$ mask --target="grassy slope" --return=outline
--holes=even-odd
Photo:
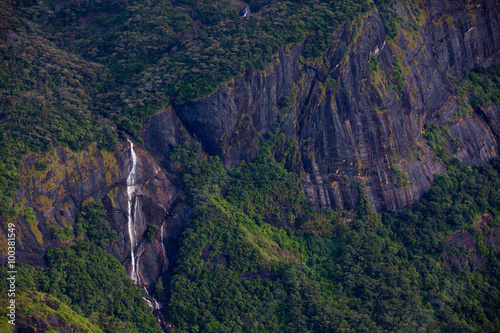
[[[81,332],[103,332],[99,326],[93,324],[86,318],[77,313],[66,304],[55,297],[41,292],[29,290],[17,294],[16,299],[17,312],[16,315],[16,327],[21,328],[23,323],[35,317],[38,328],[43,328],[47,331],[57,332],[63,329],[75,329]],[[8,322],[9,319],[3,314],[0,320],[0,330],[3,332],[9,332],[12,327]]]

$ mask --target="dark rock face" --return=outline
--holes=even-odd
[[[295,45],[288,50],[282,49],[277,60],[270,65],[262,72],[256,69],[248,69],[246,74],[235,78],[220,88],[216,93],[209,97],[194,103],[189,103],[176,107],[177,114],[186,127],[203,145],[204,150],[211,154],[223,155],[227,165],[236,165],[241,160],[251,161],[258,153],[258,133],[265,133],[271,131],[272,127],[278,122],[283,113],[278,107],[279,100],[291,92],[295,81],[297,81],[304,70],[308,72],[298,60],[301,50],[300,46]],[[292,135],[291,131],[287,134]]]
[[[53,152],[45,154],[31,154],[23,160],[22,188],[15,197],[14,203],[22,204],[22,209],[16,221],[18,241],[16,251],[17,260],[35,266],[45,266],[45,251],[51,247],[69,244],[73,239],[61,239],[56,233],[67,228],[74,228],[78,214],[89,200],[102,200],[111,226],[118,234],[116,240],[107,250],[119,260],[127,269],[128,273],[132,273],[131,252],[131,240],[128,227],[128,204],[127,181],[131,168],[131,149],[128,143],[122,142],[114,153],[102,151],[93,146],[81,153],[75,153],[65,148],[58,148]],[[144,147],[134,145],[137,158],[136,177],[133,182],[135,190],[132,200],[132,213],[134,217],[137,244],[134,250],[138,285],[152,285],[162,273],[169,269],[178,249],[180,235],[187,225],[191,215],[191,209],[175,203],[179,195],[179,182],[174,163],[169,160],[168,155],[172,147],[176,143],[193,140],[171,108],[155,116],[144,120]],[[0,262],[4,265],[7,261],[6,244],[0,243]],[[145,233],[151,226],[155,226],[156,234],[151,238],[146,238]],[[33,209],[35,219],[26,218],[28,209]],[[41,169],[38,166],[40,161],[46,161],[46,167]]]
[[[499,49],[500,33],[500,8],[497,1],[446,1],[427,1],[425,6],[430,12],[426,22],[424,38],[428,41],[431,51],[436,60],[448,71],[456,75],[479,66],[485,66],[498,63],[500,59]]]
[[[228,166],[235,166],[240,160],[251,161],[258,153],[259,136],[276,128],[287,135],[297,137],[302,151],[302,163],[293,171],[301,171],[305,193],[321,207],[353,209],[358,201],[360,184],[364,186],[371,201],[378,210],[400,209],[412,203],[430,188],[435,173],[445,173],[444,167],[431,150],[422,136],[424,125],[429,123],[439,126],[448,123],[450,136],[460,141],[457,156],[467,164],[482,163],[497,155],[496,141],[485,121],[476,115],[468,119],[454,119],[453,116],[460,106],[454,86],[445,74],[445,70],[455,73],[498,62],[500,55],[498,20],[499,4],[485,1],[471,6],[453,2],[429,3],[430,13],[420,29],[420,35],[401,30],[395,40],[387,41],[381,20],[376,11],[367,16],[359,26],[346,24],[338,30],[336,43],[318,59],[307,61],[301,57],[301,44],[281,49],[277,59],[263,71],[248,69],[246,73],[221,86],[217,92],[203,100],[174,107],[178,117],[200,142],[208,153],[220,155]],[[399,4],[397,9],[407,22],[415,24],[416,11]],[[372,57],[379,61],[379,71],[370,75],[369,64]],[[395,87],[395,70],[401,68],[404,85]],[[498,108],[494,105],[488,109],[488,118],[498,118]],[[442,17],[442,24],[435,20]]]
[[[22,204],[21,208],[30,207],[36,216],[30,219],[26,218],[28,209],[24,209],[17,218],[16,225],[17,248],[16,253],[18,260],[31,265],[38,266],[44,265],[44,255],[47,248],[64,244],[49,229],[58,230],[75,226],[75,219],[83,201],[91,196],[96,197],[102,196],[112,185],[117,186],[120,178],[116,158],[110,158],[110,154],[103,153],[94,146],[80,154],[76,154],[64,148],[59,148],[47,155],[37,154],[31,154],[23,160],[23,167],[21,175],[22,187],[13,201]],[[45,161],[49,165],[43,170],[37,170],[38,161]],[[5,262],[6,258],[1,256],[2,262]]]
[[[492,103],[489,107],[485,108],[479,108],[478,110],[478,114],[488,123],[489,127],[498,141],[499,137],[500,139],[500,106],[498,106]]]
[[[138,278],[136,282],[140,285],[147,285],[155,281],[168,264],[168,260],[161,251],[161,244],[157,244],[156,240],[149,242],[144,236],[149,224],[161,226],[168,217],[169,209],[175,197],[177,190],[164,171],[150,155],[136,146],[135,151],[138,160],[137,164],[136,177],[134,181],[135,191],[132,202],[134,220],[137,243],[135,250],[136,269]],[[119,231],[118,238],[108,251],[127,267],[129,274],[131,273],[131,245],[128,227],[128,200],[127,187],[123,186],[114,191],[118,193],[106,196],[111,203],[111,209],[110,220],[113,228]],[[130,148],[129,146],[123,160],[124,164],[122,168],[125,172],[124,177],[128,177],[130,170]]]
[[[141,134],[146,149],[164,168],[168,172],[173,174],[171,178],[175,178],[175,165],[168,157],[174,144],[185,142],[193,140],[189,132],[185,129],[184,125],[180,121],[172,108],[168,107],[163,111],[151,117],[149,117],[143,120],[143,130]]]

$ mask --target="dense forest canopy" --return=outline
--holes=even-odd
[[[196,215],[191,226],[185,232],[177,266],[170,282],[168,316],[179,330],[232,331],[241,328],[246,331],[322,332],[351,331],[417,331],[423,328],[427,331],[469,331],[494,332],[498,326],[499,268],[498,264],[500,224],[497,214],[500,202],[497,188],[499,165],[496,159],[493,164],[472,169],[453,159],[448,166],[448,175],[439,177],[427,195],[409,211],[376,215],[366,198],[362,198],[355,216],[331,211],[318,212],[310,210],[293,174],[289,174],[273,156],[273,151],[285,137],[271,138],[255,163],[236,170],[225,170],[217,158],[184,164],[184,177],[190,198],[196,208]],[[296,229],[283,230],[272,208],[284,210],[284,215],[296,216]],[[220,187],[228,189],[224,198],[218,191]]]
[[[77,151],[96,141],[103,149],[113,149],[119,133],[125,132],[136,136],[142,117],[156,113],[170,103],[182,103],[200,98],[214,92],[220,84],[242,73],[244,69],[252,66],[261,67],[270,61],[280,46],[305,41],[305,56],[310,57],[318,56],[332,41],[336,27],[373,8],[367,1],[336,2],[332,1],[250,1],[253,14],[242,18],[235,3],[228,1],[118,1],[51,1],[43,2],[2,0],[1,37],[1,119],[2,145],[0,155],[2,177],[0,211],[4,213],[8,212],[9,200],[19,187],[17,172],[20,158],[29,151],[45,151],[61,144]]]

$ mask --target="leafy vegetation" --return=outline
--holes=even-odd
[[[55,297],[47,294],[31,290],[23,287],[23,291],[16,293],[16,323],[21,322],[22,318],[38,318],[37,326],[48,331],[56,332],[65,330],[70,328],[82,332],[103,332],[99,326],[93,324],[86,318],[78,314],[66,304]],[[7,323],[8,318],[3,314],[0,318],[0,330],[3,332],[11,332],[11,325]],[[30,271],[22,269],[23,273]],[[3,275],[4,271],[0,275]],[[4,289],[2,292],[6,292]]]
[[[403,26],[404,22],[398,15],[395,8],[396,0],[375,0],[374,2],[378,8],[384,27],[385,32],[389,40],[395,38],[399,30]]]
[[[90,200],[86,202],[78,217],[74,233],[72,227],[58,228],[50,225],[50,231],[63,241],[72,240],[71,244],[58,248],[50,248],[46,255],[46,267],[39,269],[19,263],[16,283],[17,289],[29,297],[40,298],[41,292],[49,294],[57,298],[56,302],[64,307],[65,314],[57,313],[62,318],[70,322],[81,321],[94,328],[86,331],[121,332],[159,332],[158,324],[143,301],[142,290],[133,284],[122,265],[105,250],[117,238],[117,233],[109,225],[102,202]],[[36,301],[33,306],[25,308],[20,312],[45,318],[46,312],[42,303]],[[8,268],[0,266],[0,276],[6,276]],[[5,281],[0,286],[0,291],[5,292]],[[25,216],[30,214],[28,209],[24,209]],[[88,318],[91,323],[82,318]],[[71,310],[67,309],[68,304]]]
[[[453,116],[453,121],[460,119],[470,118],[473,114],[473,112],[472,108],[470,104],[466,102],[464,102],[462,106],[460,106]]]
[[[171,100],[178,104],[202,98],[214,92],[220,84],[229,80],[242,73],[248,67],[264,68],[283,45],[305,41],[304,52],[305,57],[315,57],[322,53],[333,39],[335,29],[345,22],[373,8],[367,1],[356,1],[343,2],[325,1],[317,2],[311,1],[291,2],[281,1],[271,2],[261,7],[259,11],[248,17],[239,17],[233,20],[221,21],[218,25],[210,27],[182,41],[171,49],[169,53],[158,61],[155,66],[145,70],[134,82],[135,86],[149,85],[152,89],[138,90],[132,86],[125,88],[135,90],[136,100],[122,99],[116,110],[127,114],[142,115],[153,112],[161,105]],[[114,103],[120,98],[111,94],[105,103]]]
[[[107,332],[123,331],[158,332],[157,324],[142,300],[142,294],[128,277],[122,265],[113,257],[102,249],[87,241],[78,241],[71,246],[60,248],[52,248],[47,253],[47,267],[39,278],[38,283],[40,289],[45,292],[51,293],[63,301],[71,305],[73,309],[87,317],[97,316],[97,323]]]
[[[370,60],[369,71],[371,79],[372,77],[373,79],[379,70],[379,62],[376,56],[374,54]]]
[[[457,87],[457,93],[463,97],[468,96],[471,104],[474,108],[479,107],[488,107],[490,103],[500,104],[500,65],[494,65],[488,68],[478,68],[467,74]]]
[[[115,332],[119,331],[134,332],[160,332],[156,322],[149,309],[142,300],[143,295],[128,277],[123,266],[112,256],[96,245],[86,240],[79,240],[71,245],[60,248],[51,248],[47,253],[47,266],[42,270],[20,264],[17,268],[18,273],[16,282],[17,290],[21,293],[20,302],[25,296],[38,297],[40,291],[57,297],[56,302],[61,305],[68,314],[70,321],[80,321],[91,327],[100,327],[105,332]],[[35,303],[30,308],[28,304],[21,310],[20,314],[44,316],[43,311],[44,307],[42,303]],[[5,277],[8,271],[4,265],[0,270],[1,276]],[[5,282],[1,282],[1,291],[6,295]],[[91,323],[81,317],[89,318]],[[67,309],[66,304],[70,306],[71,310]],[[97,328],[91,332],[100,330]]]
[[[289,237],[283,229],[272,226],[264,221],[278,225],[289,222],[293,223],[298,211],[305,202],[304,194],[299,188],[294,177],[274,160],[273,151],[284,137],[272,137],[263,147],[261,155],[256,162],[231,170],[224,169],[218,158],[210,158],[184,165],[183,178],[193,205],[197,213],[184,237],[184,242],[179,254],[178,264],[169,289],[171,294],[168,312],[168,316],[179,329],[193,331],[231,331],[239,329],[261,331],[279,331],[282,323],[280,309],[286,301],[286,286],[280,281],[275,281],[273,269],[279,270],[291,257],[295,262],[300,249],[302,252],[305,244]],[[225,198],[221,195],[222,187],[228,190]],[[201,307],[192,307],[195,302]],[[301,306],[292,303],[291,307]]]
[[[30,151],[45,151],[57,146],[66,146],[74,150],[80,150],[93,142],[98,142],[101,148],[112,149],[117,139],[116,127],[111,121],[101,116],[93,110],[93,101],[103,81],[107,80],[109,73],[103,66],[87,61],[80,57],[63,51],[51,42],[39,35],[36,26],[24,26],[15,21],[19,14],[13,12],[11,16],[3,19],[10,20],[9,25],[0,27],[2,36],[10,35],[11,40],[0,39],[0,63],[2,63],[0,77],[0,129],[2,146],[0,144],[0,215],[15,215],[14,211],[10,210],[11,198],[19,188],[20,159]],[[9,4],[2,1],[0,6],[7,11],[13,10]],[[20,36],[8,32],[15,27]],[[27,37],[28,31],[32,31],[35,36]],[[37,165],[39,170],[44,165]]]
[[[449,149],[449,142],[451,138],[448,127],[447,125],[441,126],[428,125],[424,137],[431,148],[439,159],[444,162],[448,160],[451,157]]]
[[[168,303],[165,311],[176,332],[210,332],[249,331],[264,332],[401,331],[492,332],[500,327],[499,248],[494,244],[499,236],[500,186],[500,161],[475,169],[453,161],[448,164],[448,175],[438,177],[427,197],[406,212],[376,215],[363,192],[356,212],[315,211],[300,186],[300,153],[296,139],[274,134],[261,144],[259,157],[253,162],[227,170],[217,156],[202,157],[200,145],[184,143],[173,148],[170,157],[180,166],[187,204],[194,208],[194,216],[183,236],[174,272],[158,281],[153,290]],[[372,3],[364,0],[330,1],[248,1],[254,14],[241,18],[233,1],[117,1],[21,1],[14,3],[0,0],[4,14],[0,22],[0,133],[0,215],[12,218],[11,199],[19,188],[20,159],[29,151],[43,151],[62,145],[77,151],[96,141],[102,149],[113,150],[120,132],[138,133],[141,119],[172,103],[185,103],[210,95],[222,83],[244,72],[249,66],[263,70],[282,46],[304,42],[304,57],[317,57],[334,41],[335,29],[372,9]],[[99,331],[95,324],[107,332],[158,332],[158,327],[142,300],[142,294],[131,282],[120,263],[104,251],[117,237],[108,222],[101,201],[85,204],[74,229],[50,227],[52,233],[70,245],[48,251],[46,268],[19,267],[19,287],[25,299],[35,299],[37,304],[27,310],[44,317],[47,310],[39,301],[45,296],[58,303],[83,330]],[[473,107],[498,103],[498,66],[469,73],[456,90],[463,96],[468,96]],[[424,137],[443,163],[451,157],[447,127],[428,127]],[[403,22],[396,14],[395,1],[376,0],[388,38],[394,38]],[[390,88],[399,94],[406,84],[400,64],[391,67]],[[392,175],[401,186],[408,186],[406,175],[391,161]],[[298,90],[294,89],[278,103],[283,110],[291,107]],[[36,215],[30,207],[23,210],[27,223],[35,222]],[[379,71],[377,58],[370,60],[370,76]],[[145,236],[152,240],[158,227],[150,225]],[[37,162],[35,170],[46,171],[47,163]],[[466,245],[454,241],[457,232],[467,241]],[[337,82],[327,77],[326,83],[333,87]],[[415,34],[419,26],[408,25]],[[468,114],[465,108],[456,117]]]
[[[108,1],[66,1],[54,0],[42,2],[28,1],[12,2],[3,0],[0,4],[3,10],[0,45],[0,130],[2,134],[0,152],[0,214],[14,216],[16,212],[11,209],[11,199],[19,188],[20,159],[30,151],[46,151],[56,146],[66,146],[74,150],[80,150],[97,141],[101,148],[112,150],[117,140],[119,129],[137,136],[141,117],[153,114],[171,101],[182,103],[198,99],[214,92],[220,84],[242,73],[248,67],[264,68],[283,45],[304,42],[304,55],[308,57],[318,56],[333,40],[335,28],[371,9],[372,5],[367,0],[333,1],[249,1],[253,14],[248,17],[239,17],[237,6],[228,0],[212,1]]]
[[[114,242],[117,236],[117,232],[110,227],[109,223],[106,219],[106,212],[101,201],[93,201],[84,207],[84,209],[80,214],[76,227],[76,234],[79,235],[85,233],[89,239],[102,248],[105,249]]]
[[[409,187],[410,183],[409,183],[407,174],[403,171],[398,168],[396,163],[392,157],[390,159],[391,171],[391,175],[396,182],[398,187]]]
[[[73,227],[58,227],[51,225],[48,223],[46,224],[48,227],[50,232],[60,240],[62,241],[66,241],[72,238],[73,238]]]
[[[389,86],[392,91],[399,95],[400,99],[402,98],[402,91],[406,83],[404,75],[401,67],[399,63],[397,61],[391,68],[392,79],[389,83]]]

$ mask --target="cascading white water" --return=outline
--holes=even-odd
[[[136,284],[137,280],[136,267],[135,263],[134,252],[136,245],[135,217],[136,209],[132,210],[132,206],[133,196],[135,193],[135,183],[136,171],[137,157],[134,150],[134,144],[129,140],[127,141],[130,143],[131,151],[131,165],[129,174],[127,180],[128,209],[128,228],[130,240],[131,250],[131,255],[132,271],[130,277]],[[137,205],[134,207],[137,208]]]
[[[247,5],[244,10],[244,15],[242,16],[247,17],[250,13],[250,7]]]
[[[138,209],[138,202],[135,195],[136,189],[136,174],[137,156],[135,152],[133,143],[129,140],[130,145],[131,155],[130,169],[127,181],[128,209],[128,229],[129,233],[131,250],[130,251],[132,267],[132,272],[130,273],[130,277],[134,282],[134,284],[142,283],[140,274],[138,274],[138,270],[140,258],[137,258],[137,263],[134,253],[137,245],[136,228],[135,222],[136,213]],[[161,306],[154,297],[150,296],[154,301],[152,302],[144,296],[143,298],[147,305],[153,309],[151,310],[160,310]],[[162,242],[163,254],[166,255],[166,252],[163,246],[163,228],[162,231]],[[161,328],[159,317],[155,314],[159,327]],[[149,293],[146,287],[143,288],[148,296]],[[132,204],[134,201],[134,206],[132,209]]]
[[[153,298],[154,302],[154,308],[155,310],[159,310],[160,309],[160,305],[155,298]]]
[[[135,284],[139,285],[143,284],[140,282],[142,282],[139,268],[140,258],[141,257],[137,257],[137,259],[135,265],[135,273],[136,271],[135,278],[136,278],[134,282],[135,282]],[[136,253],[135,250],[134,253]]]
[[[154,303],[151,302],[151,301],[144,297],[143,298],[148,306],[154,310],[158,310],[161,308],[160,305],[155,298],[150,295],[146,287],[144,286],[143,288],[147,295],[151,297],[153,299]]]

